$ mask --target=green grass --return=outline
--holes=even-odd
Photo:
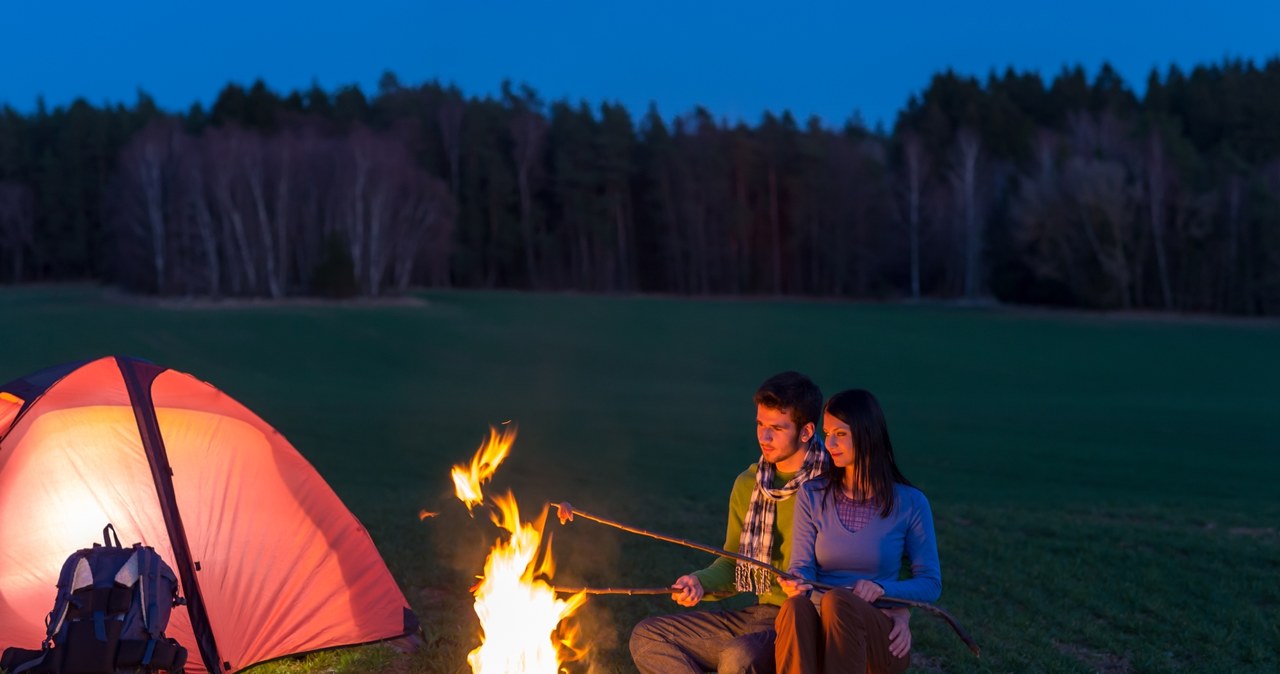
[[[918,672],[1277,671],[1280,660],[1280,324],[1132,318],[919,306],[454,292],[428,293],[422,305],[311,305],[185,309],[105,300],[96,289],[51,287],[0,290],[0,382],[51,364],[113,353],[134,355],[198,375],[245,403],[284,433],[315,465],[368,528],[427,630],[428,649],[412,657],[370,647],[263,665],[254,674],[376,671],[461,673],[478,634],[466,589],[498,532],[483,519],[470,520],[450,492],[448,466],[470,457],[489,424],[514,419],[521,435],[494,484],[513,490],[530,515],[549,497],[650,529],[718,545],[722,538],[728,490],[734,475],[755,459],[751,394],[763,378],[784,368],[808,372],[830,393],[845,387],[866,387],[881,397],[904,472],[930,496],[936,517],[945,582],[941,601],[985,648],[975,660],[941,623],[919,613],[913,620]],[[655,587],[711,561],[703,554],[581,522],[553,529],[562,582]],[[664,598],[601,597],[590,601],[582,617],[596,672],[633,671],[625,649],[630,627],[643,616],[676,609]],[[421,507],[444,514],[420,523]]]

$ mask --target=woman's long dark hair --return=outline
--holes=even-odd
[[[895,483],[913,486],[897,467],[884,413],[877,400],[869,391],[857,389],[841,391],[832,396],[825,405],[824,412],[849,425],[853,444],[853,462],[848,468],[839,468],[829,461],[824,476],[827,480],[824,490],[824,498],[835,498],[838,489],[842,489],[844,471],[852,469],[854,478],[854,499],[864,499],[871,495],[879,507],[881,518],[889,516],[895,504]]]

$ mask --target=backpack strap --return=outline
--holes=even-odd
[[[138,545],[136,554],[139,579],[140,605],[144,628],[153,640],[163,638],[163,629],[154,623],[160,607],[158,602],[165,598],[159,597],[158,585],[160,570],[161,559],[154,549]]]
[[[148,641],[143,656],[140,663],[145,667],[149,666],[154,656],[155,648],[157,641],[153,638]]]
[[[94,629],[94,633],[97,640],[104,643],[107,641],[106,626],[106,615],[104,610],[95,610],[92,614]]]
[[[41,655],[14,668],[10,674],[19,674],[36,668],[43,664],[49,653],[50,652],[48,648],[44,648]]]
[[[112,524],[109,523],[104,527],[103,532],[104,546],[107,547],[121,548],[122,546]]]
[[[65,561],[60,573],[57,585],[57,593],[53,609],[46,618],[46,637],[41,646],[47,650],[52,646],[54,637],[60,630],[69,610],[72,599],[71,595],[79,587],[93,584],[92,573],[83,550],[78,553],[74,554]]]

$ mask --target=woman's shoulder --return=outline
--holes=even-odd
[[[806,481],[802,486],[801,492],[807,494],[816,495],[820,495],[827,489],[828,481],[825,477],[815,477]]]
[[[821,477],[815,477],[805,482],[797,492],[796,498],[805,501],[811,509],[819,509],[828,493],[828,481]]]
[[[928,499],[922,491],[916,487],[899,483],[895,483],[895,490],[897,498],[903,502],[918,507],[928,507]]]

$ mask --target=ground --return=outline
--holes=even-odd
[[[968,307],[463,292],[426,292],[407,302],[218,306],[121,301],[90,287],[0,288],[0,381],[55,363],[115,353],[137,356],[195,374],[243,402],[290,438],[366,525],[427,631],[427,649],[408,657],[380,647],[350,650],[262,666],[254,672],[462,672],[479,635],[466,592],[498,532],[482,516],[472,520],[451,494],[448,467],[469,458],[490,424],[514,420],[521,434],[494,487],[513,491],[531,518],[546,500],[563,501],[634,525],[717,545],[722,539],[728,490],[734,475],[754,459],[752,390],[768,375],[787,368],[808,372],[828,394],[849,386],[871,389],[883,402],[902,469],[929,496],[936,516],[944,579],[941,601],[985,648],[976,660],[939,620],[916,615],[916,671],[981,672],[1275,671],[1280,665],[1280,588],[1280,524],[1280,325],[1274,322],[1191,320]],[[701,553],[579,522],[552,526],[563,583],[654,587],[711,561]],[[668,600],[651,597],[602,597],[589,601],[581,626],[592,647],[590,672],[633,672],[625,648],[629,627],[645,615],[676,610]],[[442,515],[420,522],[423,508]]]

